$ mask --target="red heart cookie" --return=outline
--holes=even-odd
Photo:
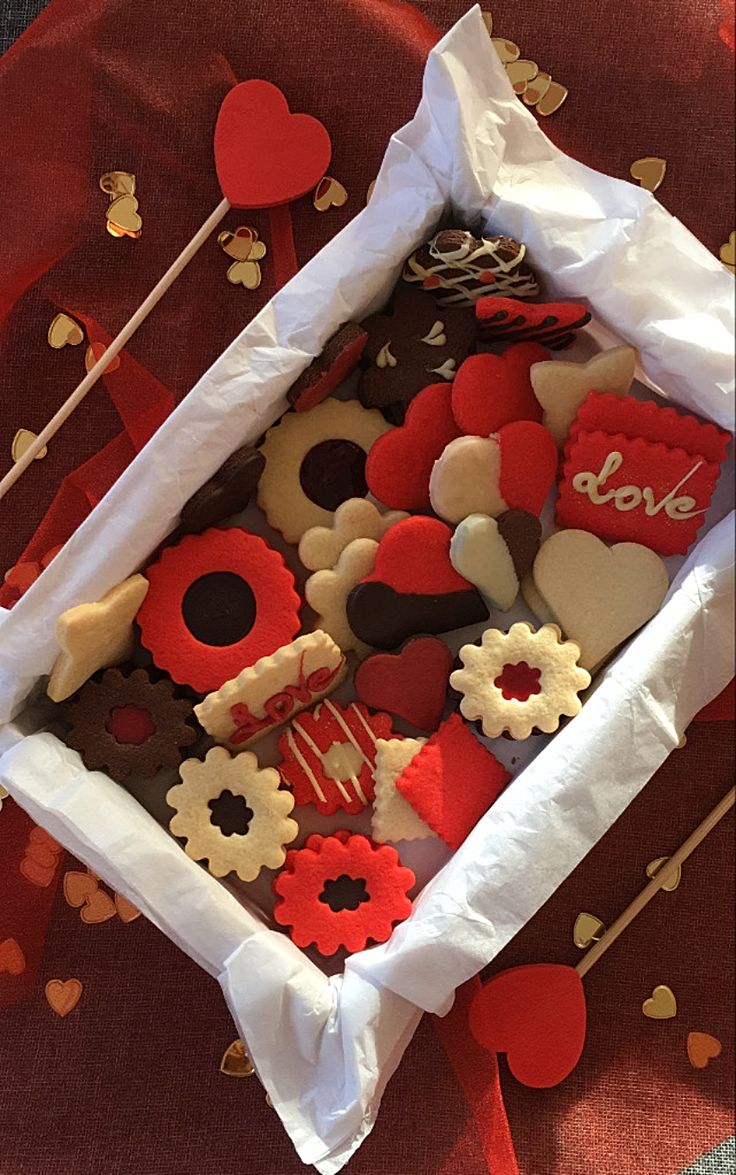
[[[586,1003],[581,979],[573,967],[543,963],[516,967],[494,976],[477,993],[470,1008],[469,1022],[472,1033],[481,1046],[493,1053],[506,1053],[509,1069],[519,1082],[533,1088],[549,1088],[560,1083],[573,1071],[581,1055],[586,1035]]]
[[[452,384],[438,383],[429,386],[419,392],[409,405],[403,425],[385,433],[375,441],[368,455],[365,468],[366,481],[370,490],[381,503],[392,508],[414,511],[428,510],[430,506],[429,493],[429,477],[433,465],[447,444],[462,432],[456,423],[451,407]]]
[[[460,430],[468,435],[488,436],[510,422],[518,420],[542,421],[543,410],[533,391],[529,374],[532,364],[547,360],[547,351],[537,343],[530,342],[513,345],[501,357],[485,353],[471,356],[462,363],[452,385],[452,412]]]
[[[419,636],[408,640],[397,654],[378,654],[370,657],[359,665],[354,678],[356,692],[364,703],[374,709],[385,710],[409,722],[419,730],[433,731],[440,720],[446,697],[449,675],[453,662],[453,655],[446,644],[433,636]]]
[[[291,113],[284,94],[271,82],[255,79],[235,85],[227,94],[219,110],[214,137],[215,166],[222,193],[235,208],[269,207],[289,202],[313,189],[328,169],[331,156],[330,138],[323,124],[310,115]]]
[[[523,420],[510,423],[501,429],[498,435],[501,447],[501,459],[499,479],[500,493],[510,509],[520,509],[536,515],[540,513],[556,475],[558,463],[557,447],[551,433],[539,423]]]

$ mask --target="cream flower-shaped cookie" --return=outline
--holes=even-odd
[[[149,585],[144,575],[135,574],[113,588],[100,600],[94,603],[84,603],[67,610],[59,616],[56,627],[56,635],[61,651],[53,667],[47,687],[47,694],[54,701],[62,701],[69,697],[97,671],[120,663],[130,656],[134,645],[133,621],[147,593]]]
[[[376,760],[374,772],[375,792],[372,816],[373,839],[379,843],[391,841],[422,839],[436,835],[415,811],[397,789],[396,782],[410,762],[426,743],[427,739],[404,738],[400,739],[378,739],[376,743]]]
[[[317,571],[307,579],[304,588],[305,600],[318,614],[315,626],[326,631],[343,651],[354,650],[360,658],[366,657],[372,649],[356,637],[349,625],[346,612],[347,597],[352,589],[373,570],[378,543],[372,539],[360,538],[348,544],[342,552],[334,569],[325,569]]]
[[[258,503],[271,525],[281,533],[287,542],[297,543],[307,529],[317,526],[330,526],[338,506],[349,498],[366,495],[365,466],[366,455],[376,439],[391,428],[379,411],[365,408],[355,400],[341,401],[330,398],[307,412],[285,414],[278,423],[268,431],[260,452],[267,461],[258,484]]]
[[[304,533],[299,543],[299,557],[303,565],[310,570],[317,570],[334,568],[342,552],[348,544],[359,538],[368,538],[378,542],[390,527],[409,516],[405,511],[390,511],[383,514],[370,500],[363,498],[351,498],[342,503],[335,511],[332,526],[312,527]]]
[[[284,846],[294,840],[298,833],[298,823],[288,817],[294,806],[294,795],[280,787],[280,774],[275,768],[261,768],[255,755],[247,750],[232,757],[224,747],[215,747],[207,753],[205,760],[190,759],[179,768],[182,782],[168,790],[166,801],[176,811],[168,826],[174,836],[186,838],[185,851],[195,861],[207,860],[210,873],[219,878],[233,871],[243,881],[253,881],[263,868],[278,869],[284,864],[286,854]]]
[[[574,641],[562,641],[559,626],[547,623],[536,631],[527,622],[517,622],[507,633],[490,628],[483,633],[480,646],[472,644],[461,647],[459,655],[464,666],[450,675],[450,685],[462,694],[460,709],[464,717],[472,722],[480,719],[485,737],[496,738],[506,731],[515,739],[527,739],[534,728],[546,733],[556,732],[561,716],[575,716],[583,706],[577,694],[590,684],[590,675],[577,664],[581,649]]]

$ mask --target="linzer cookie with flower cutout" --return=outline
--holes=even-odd
[[[278,766],[284,784],[292,790],[297,805],[314,804],[323,815],[331,815],[339,809],[352,813],[359,812],[373,801],[374,793],[375,748],[377,739],[394,737],[389,716],[384,713],[371,714],[363,704],[354,702],[342,707],[327,699],[319,704],[311,713],[300,714],[279,738],[278,747],[283,759]]]
[[[663,555],[684,554],[693,543],[711,500],[730,435],[712,424],[699,422],[694,416],[628,397],[590,392],[573,422],[567,444],[556,517],[560,526],[582,529],[607,540],[637,542]]]
[[[454,228],[441,231],[407,259],[402,277],[405,281],[430,291],[439,305],[473,305],[483,295],[505,295],[520,298],[535,297],[539,291],[538,280],[526,260],[526,246],[511,238],[502,236],[477,238],[464,229]]]

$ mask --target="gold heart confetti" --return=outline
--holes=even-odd
[[[96,363],[104,354],[107,348],[102,342],[94,342],[89,345],[85,354],[85,367],[88,373]],[[114,356],[110,363],[104,370],[103,374],[106,375],[116,370],[120,367],[121,361],[119,356]]]
[[[318,184],[313,196],[313,205],[317,211],[323,212],[332,207],[341,207],[347,202],[348,194],[343,185],[337,180],[327,174]]]
[[[544,94],[536,105],[535,109],[537,114],[547,117],[555,113],[562,105],[568,96],[568,88],[558,82],[551,81]]]
[[[630,167],[630,173],[633,179],[637,180],[641,187],[653,193],[657,191],[664,178],[667,164],[665,159],[658,157],[644,157],[633,162]]]
[[[14,462],[18,461],[37,438],[37,433],[21,427],[16,433],[11,444],[11,454]],[[35,456],[35,460],[41,460],[47,455],[48,449],[44,445]]]
[[[9,798],[9,793],[5,787],[0,783],[0,812],[2,809],[4,800]]]
[[[48,1004],[60,1017],[65,1017],[77,1006],[83,991],[83,984],[77,979],[69,979],[65,981],[57,979],[51,979],[45,986],[45,993]]]
[[[505,66],[518,60],[522,54],[519,46],[509,40],[502,38],[493,38],[492,43],[501,61]]]
[[[687,1054],[691,1065],[698,1070],[706,1068],[710,1060],[718,1057],[722,1051],[722,1043],[716,1038],[710,1034],[697,1031],[688,1033],[687,1040]]]
[[[731,273],[736,274],[736,230],[730,233],[728,241],[720,247],[719,254],[720,260]]]
[[[538,72],[538,67],[536,63],[532,61],[524,59],[519,59],[509,63],[506,67],[507,75],[515,93],[522,95],[525,93],[528,83],[536,77]]]
[[[534,106],[544,98],[548,91],[552,83],[551,75],[541,70],[532,81],[528,84],[523,96],[523,100],[526,105]]]
[[[581,949],[586,949],[601,938],[605,930],[605,926],[596,916],[586,912],[581,912],[576,918],[573,929],[573,939],[575,946]]]
[[[375,188],[376,180],[373,180],[369,185],[366,194],[366,204],[368,204],[373,194]]]
[[[488,32],[489,36],[491,36],[493,27],[493,21],[492,12],[485,10],[481,10],[481,16],[484,23]]]
[[[254,1069],[252,1062],[245,1049],[243,1042],[236,1038],[226,1050],[221,1060],[220,1071],[227,1076],[238,1077],[247,1077],[253,1075]]]
[[[76,346],[84,340],[84,330],[77,322],[64,312],[59,312],[52,320],[47,331],[47,339],[50,346],[55,349],[60,349],[67,345]]]
[[[652,1019],[669,1019],[675,1017],[677,1012],[677,1004],[675,995],[667,985],[657,985],[653,990],[652,995],[643,1002],[642,1011],[645,1016]]]
[[[652,880],[663,866],[669,861],[669,857],[661,857],[655,859],[648,864],[645,871],[647,876]],[[668,881],[663,884],[661,888],[666,892],[674,892],[680,884],[682,873],[681,867],[678,867]]]

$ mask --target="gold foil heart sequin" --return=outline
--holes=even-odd
[[[630,174],[632,178],[638,181],[641,187],[653,193],[657,191],[664,178],[667,164],[665,159],[658,157],[644,157],[633,162],[630,167]]]
[[[99,186],[111,199],[106,215],[106,227],[109,234],[115,238],[128,237],[137,239],[141,236],[142,219],[138,211],[138,201],[134,195],[136,188],[136,178],[133,174],[121,171],[109,171],[99,178]]]
[[[64,312],[60,312],[52,320],[48,328],[47,339],[50,346],[54,349],[60,349],[67,345],[77,346],[85,339],[84,331],[80,324]]]
[[[544,93],[535,106],[536,112],[541,116],[546,117],[558,111],[568,96],[568,89],[560,83],[551,80]]]
[[[669,857],[660,857],[651,861],[646,867],[646,875],[652,880],[669,860]],[[663,884],[661,888],[666,892],[672,892],[677,889],[680,883],[682,874],[681,868],[679,865],[669,880]]]
[[[18,462],[33,442],[37,440],[37,434],[25,428],[21,428],[16,433],[11,444],[11,455],[14,462]],[[47,447],[43,446],[35,456],[35,460],[42,460],[47,454]]]
[[[605,930],[605,926],[596,916],[586,912],[581,912],[576,918],[573,929],[573,939],[575,946],[581,949],[586,949],[601,938]]]
[[[720,247],[719,254],[720,260],[731,273],[736,274],[736,230],[730,233],[728,241]]]
[[[106,350],[106,346],[101,342],[96,341],[89,344],[85,354],[85,368],[88,373],[102,357]],[[115,371],[120,367],[121,363],[119,356],[114,356],[107,367],[104,370],[103,374],[106,375]]]
[[[661,1020],[674,1018],[677,1013],[677,1003],[675,995],[667,985],[658,985],[652,990],[652,995],[642,1003],[642,1013],[648,1018]]]
[[[240,285],[249,290],[255,290],[260,286],[262,278],[261,268],[259,262],[265,257],[267,250],[265,244],[259,240],[257,231],[250,226],[240,225],[234,231],[224,230],[217,237],[218,244],[227,255],[234,259],[227,271],[227,280],[233,285]]]
[[[524,94],[530,81],[534,79],[538,73],[538,67],[536,63],[532,61],[524,59],[518,59],[506,65],[506,72],[513,89],[520,96]]]
[[[313,206],[318,211],[323,212],[332,207],[341,207],[347,202],[348,194],[343,185],[337,180],[327,174],[319,183],[313,194]]]
[[[243,1042],[236,1038],[226,1050],[222,1057],[220,1064],[220,1070],[224,1075],[241,1078],[253,1075],[254,1071],[254,1066],[244,1047]]]

